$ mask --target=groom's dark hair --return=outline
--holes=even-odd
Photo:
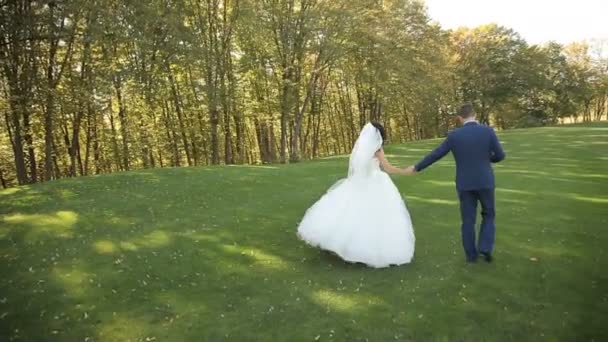
[[[379,132],[382,138],[383,142],[383,144],[386,139],[386,133],[384,128],[380,123],[376,122],[371,122],[371,123]]]
[[[467,103],[463,104],[458,112],[458,116],[462,117],[463,118],[468,118],[474,115],[475,112],[471,103]]]

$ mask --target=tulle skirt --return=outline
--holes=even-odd
[[[298,228],[298,236],[311,245],[333,252],[348,262],[359,262],[377,268],[408,263],[412,260],[415,244],[415,237],[409,213],[399,191],[386,173],[379,170],[367,176],[343,179],[330,188],[328,192],[307,211]]]

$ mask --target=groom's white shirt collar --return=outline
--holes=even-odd
[[[471,117],[472,118],[467,118],[463,123],[463,125],[473,122],[475,123],[479,123],[478,122],[475,118]]]

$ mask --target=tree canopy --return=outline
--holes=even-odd
[[[530,45],[514,30],[497,25],[445,30],[430,20],[423,2],[414,0],[177,0],[123,1],[111,0],[0,1],[0,179],[3,186],[140,168],[226,164],[292,162],[349,151],[361,126],[370,119],[384,123],[391,141],[399,142],[443,136],[453,125],[452,115],[463,101],[472,101],[482,121],[500,129],[553,124],[565,118],[599,120],[608,113],[608,42]]]

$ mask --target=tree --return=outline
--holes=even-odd
[[[463,101],[473,102],[477,105],[480,122],[489,123],[491,115],[496,108],[507,103],[523,92],[522,84],[525,77],[526,53],[527,44],[517,33],[510,29],[492,24],[472,29],[463,28],[456,31],[452,37],[457,65],[455,70],[461,81],[459,91]]]
[[[512,29],[496,25],[450,31],[430,22],[423,3],[416,0],[261,0],[152,0],[143,2],[106,0],[42,1],[0,1],[0,184],[7,186],[65,177],[155,167],[216,164],[293,162],[350,151],[361,126],[371,120],[383,122],[390,140],[397,142],[443,136],[454,124],[451,118],[462,101],[473,101],[483,121],[501,128],[550,124],[579,116],[588,121],[606,117],[608,102],[608,67],[604,43],[530,46]]]

